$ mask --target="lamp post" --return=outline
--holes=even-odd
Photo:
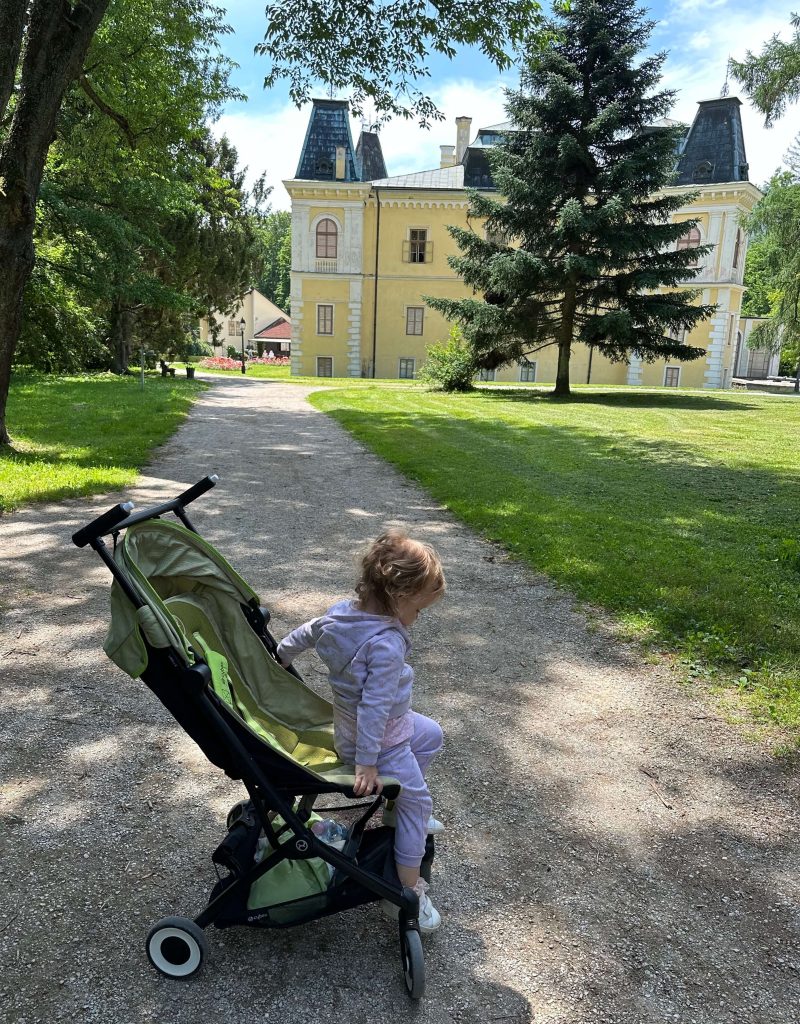
[[[244,374],[246,373],[244,342],[244,337],[246,324],[246,320],[243,316],[240,320],[241,353],[241,373]]]

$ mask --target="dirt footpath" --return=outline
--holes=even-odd
[[[372,906],[284,932],[209,929],[210,956],[201,974],[186,984],[163,979],[147,964],[143,941],[151,923],[167,914],[194,915],[215,880],[209,856],[223,834],[225,812],[243,791],[206,762],[145,687],[121,674],[102,654],[110,579],[97,557],[68,543],[72,531],[121,495],[40,506],[0,519],[0,1017],[9,1024],[76,1020],[109,1024],[231,1024],[296,1020],[358,1024],[414,1019],[424,1022],[778,1024],[800,1021],[798,874],[800,863],[796,773],[618,643],[589,628],[568,597],[487,544],[305,402],[306,389],[290,385],[225,380],[205,394],[175,438],[158,452],[131,495],[138,505],[166,499],[208,472],[218,471],[222,482],[191,510],[198,526],[271,606],[278,635],[350,592],[353,552],[387,525],[403,525],[441,549],[450,592],[414,629],[415,707],[443,723],[447,745],[431,776],[436,812],[449,828],[439,846],[432,896],[445,922],[427,941],[428,996],[417,1008],[404,995],[395,929]],[[323,676],[308,655],[299,664],[312,681]]]

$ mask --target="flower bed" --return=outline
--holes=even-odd
[[[203,368],[215,370],[237,370],[241,368],[241,359],[233,359],[226,357],[209,357],[201,360],[198,365]],[[257,357],[259,358],[246,359],[246,365],[287,366],[291,363],[289,357],[283,356],[277,358]]]

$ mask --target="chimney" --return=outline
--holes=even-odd
[[[452,166],[456,164],[455,155],[455,146],[451,145],[440,145],[440,168],[444,168]]]
[[[469,143],[470,128],[472,118],[463,116],[456,118],[457,134],[457,138],[455,160],[457,164],[461,163]]]
[[[345,148],[342,146],[336,146],[335,167],[335,180],[343,180],[345,177]]]

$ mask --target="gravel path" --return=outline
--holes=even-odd
[[[800,1021],[797,775],[655,667],[586,622],[568,597],[482,540],[307,404],[303,387],[236,380],[219,382],[201,398],[188,421],[149,466],[131,494],[138,505],[170,497],[209,471],[219,471],[222,483],[192,510],[197,525],[271,605],[279,635],[350,591],[354,551],[388,524],[402,524],[440,548],[448,572],[449,596],[415,627],[416,708],[441,720],[448,743],[432,777],[436,812],[449,827],[437,855],[434,894],[445,924],[427,943],[428,997],[415,1008],[403,992],[395,930],[371,906],[288,931],[209,930],[210,957],[201,975],[184,985],[160,978],[147,963],[142,945],[149,924],[168,913],[195,914],[214,878],[209,855],[223,834],[224,813],[243,792],[208,764],[144,687],[122,675],[102,654],[110,580],[98,558],[69,544],[70,532],[120,496],[36,506],[0,520],[2,701],[0,730],[0,1018],[12,1024],[69,1020],[123,1024],[313,1020],[322,1024],[391,1022],[408,1017],[431,1022],[765,1024]],[[300,667],[321,682],[319,667],[307,656]]]

